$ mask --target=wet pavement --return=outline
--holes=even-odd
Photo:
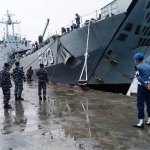
[[[91,90],[86,92],[82,91],[79,87],[66,85],[48,85],[47,94],[47,101],[39,102],[37,92],[37,82],[33,82],[31,83],[25,83],[24,86],[23,96],[26,100],[21,102],[17,101],[15,103],[12,87],[11,94],[12,92],[10,103],[13,107],[12,110],[4,110],[2,103],[0,106],[0,150],[71,150],[114,150],[112,149],[119,150],[150,150],[150,128],[147,127],[143,130],[136,129],[131,126],[137,121],[136,98],[134,97],[122,96],[124,95]],[[1,102],[2,100],[2,93],[0,90]]]

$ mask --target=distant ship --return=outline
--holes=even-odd
[[[12,21],[11,16],[13,16],[13,14],[10,14],[7,9],[7,15],[6,13],[7,18],[6,22],[5,20],[0,21],[0,24],[2,24],[6,25],[6,33],[4,27],[4,35],[2,39],[1,41],[0,39],[0,68],[2,68],[4,63],[4,62],[8,62],[11,67],[17,59],[20,58],[21,54],[24,53],[25,53],[30,50],[31,52],[32,45],[31,47],[30,40],[28,40],[24,37],[25,38],[21,38],[21,34],[15,34],[14,27],[14,25],[19,24],[21,23],[17,21]],[[9,33],[9,26],[13,27],[12,28],[12,34]]]
[[[84,26],[76,30],[70,31],[64,35],[54,35],[50,37],[46,40],[41,40],[44,36],[46,27],[41,38],[39,36],[39,48],[35,50],[31,48],[27,51],[27,49],[21,48],[17,50],[17,55],[21,55],[20,64],[24,67],[25,71],[31,66],[34,70],[33,78],[37,79],[36,72],[40,63],[44,64],[50,78],[52,82],[57,83],[61,83],[74,85],[79,83],[80,84],[86,84],[92,88],[106,91],[126,94],[133,80],[134,76],[134,62],[133,57],[135,53],[139,52],[143,53],[146,60],[150,54],[150,8],[150,1],[146,0],[115,0],[107,5],[101,9],[101,20],[91,21],[92,20],[86,21]],[[8,62],[12,62],[16,61],[16,58],[10,58],[10,57],[16,53],[16,47],[15,52],[11,51],[6,47],[2,47],[2,54],[9,51],[9,55]],[[13,62],[10,72],[15,66]],[[5,39],[3,39],[3,43],[0,45],[5,45]],[[8,34],[6,34],[7,38],[8,40]],[[47,26],[49,21],[48,21],[46,25]],[[8,41],[10,42],[10,38]]]

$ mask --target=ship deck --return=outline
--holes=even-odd
[[[33,82],[29,83],[24,83],[24,87],[23,96],[26,101],[18,102],[14,102],[13,87],[10,93],[12,93],[10,103],[13,107],[12,110],[3,110],[2,103],[0,106],[0,149],[7,150],[5,149],[14,150],[28,150],[26,149],[35,150],[76,150],[83,149],[87,150],[114,149],[149,149],[150,145],[150,137],[149,139],[150,128],[146,127],[142,130],[135,129],[131,125],[137,121],[136,101],[136,97],[130,97],[119,94],[115,94],[93,90],[87,91],[82,91],[78,86],[58,85],[49,84],[47,91],[47,101],[43,102],[39,102],[37,92],[37,82]],[[2,92],[0,92],[0,96],[2,97]]]

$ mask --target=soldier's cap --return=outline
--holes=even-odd
[[[138,60],[144,57],[142,53],[137,53],[134,55],[134,59],[137,60]]]
[[[40,64],[40,67],[44,67],[44,65],[42,64]]]
[[[18,66],[19,66],[20,63],[19,62],[15,62],[15,65]]]
[[[4,67],[8,67],[10,65],[8,63],[4,63]]]

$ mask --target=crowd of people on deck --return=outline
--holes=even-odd
[[[69,32],[77,29],[80,28],[81,20],[80,16],[77,12],[77,14],[75,14],[76,19],[75,17],[76,24],[74,23],[73,22],[71,26],[67,28],[63,27],[61,29],[61,34],[64,35],[67,33],[69,33]],[[100,13],[97,19],[97,21],[101,20],[102,18]],[[109,18],[110,17],[108,13],[105,17],[105,19]],[[114,15],[113,13],[112,16]]]

